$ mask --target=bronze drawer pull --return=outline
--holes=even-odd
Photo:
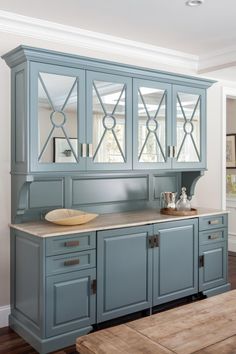
[[[209,235],[208,238],[209,240],[213,240],[221,238],[220,237],[220,235],[218,234],[211,234],[213,235]]]
[[[208,221],[209,226],[210,225],[214,225],[219,224],[219,220],[217,218],[216,220],[212,220]]]
[[[70,260],[64,261],[64,266],[70,266],[77,265],[81,262],[80,261],[79,259],[74,259]]]
[[[78,241],[69,241],[65,242],[64,246],[67,247],[75,247],[80,245],[80,241],[76,240]]]

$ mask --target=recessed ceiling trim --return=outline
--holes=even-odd
[[[123,57],[132,58],[141,58],[147,62],[154,63],[160,65],[166,65],[183,69],[196,73],[198,65],[198,56],[182,52],[135,41],[128,40],[123,38],[108,35],[96,32],[85,30],[75,27],[60,24],[17,14],[10,12],[0,10],[0,31],[2,32],[34,38],[47,41],[52,41],[64,44],[87,49],[94,51],[107,52],[105,53],[117,54]]]
[[[225,68],[231,67],[236,65],[236,46],[230,46],[232,47],[225,48],[221,50],[215,51],[199,57],[198,73],[200,74],[207,73],[213,71],[219,70]]]

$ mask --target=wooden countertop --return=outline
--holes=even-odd
[[[231,354],[236,353],[236,289],[216,296],[163,312],[131,322],[122,325],[116,326],[95,332],[77,339],[76,347],[79,354],[137,354],[149,353],[158,354],[201,354]]]
[[[160,214],[159,209],[147,209],[138,211],[134,211],[115,213],[101,214],[95,219],[85,224],[73,226],[62,226],[53,224],[46,221],[39,221],[16,224],[10,224],[10,227],[39,237],[45,237],[58,236],[68,234],[74,234],[102,230],[136,226],[163,222],[207,216],[215,215],[229,212],[213,209],[208,209],[198,208],[198,214],[191,216],[172,216]]]

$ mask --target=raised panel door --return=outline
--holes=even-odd
[[[193,294],[198,292],[198,221],[194,219],[180,221],[156,224],[154,226],[154,234],[156,234],[158,239],[158,247],[153,248],[153,306],[189,295]]]
[[[96,279],[96,268],[78,271],[73,271],[69,273],[56,275],[47,277],[46,282],[46,333],[47,337],[58,335],[70,331],[85,327],[95,323],[95,303],[96,295],[92,293],[91,285],[93,280]]]
[[[200,257],[203,257],[202,264],[200,264],[199,273],[199,291],[203,291],[209,289],[225,284],[227,281],[227,256],[226,241],[216,242],[212,244],[204,245],[200,246],[199,253]]]
[[[152,231],[152,226],[143,226],[145,227],[124,228],[126,229],[104,231],[98,232],[97,241],[97,321],[100,322],[121,316],[147,308],[151,307],[151,285],[152,275],[151,260],[152,250],[148,246],[148,236]]]

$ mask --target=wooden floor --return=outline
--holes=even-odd
[[[19,336],[9,328],[5,327],[6,328],[0,328],[0,354],[37,354],[37,352]],[[236,289],[236,253],[230,252],[229,257],[229,280],[232,289]],[[73,346],[53,353],[55,354],[75,354],[76,352],[75,346]]]

